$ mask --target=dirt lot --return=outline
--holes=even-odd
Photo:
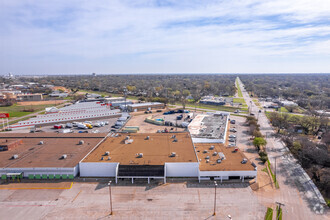
[[[21,102],[17,102],[18,105],[22,106],[37,105],[55,105],[63,103],[68,100],[50,100],[48,101],[31,101]]]
[[[186,129],[182,128],[178,128],[170,126],[160,126],[148,123],[144,121],[147,117],[151,116],[154,118],[160,118],[164,119],[164,116],[162,112],[161,113],[145,114],[142,112],[140,113],[138,113],[132,114],[132,118],[127,122],[126,126],[139,126],[140,128],[139,133],[154,133],[158,131],[159,130],[164,130],[166,127],[169,131],[172,127],[174,129],[171,131],[183,131]]]

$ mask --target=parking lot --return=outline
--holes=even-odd
[[[111,218],[118,219],[229,219],[228,214],[234,219],[263,219],[267,208],[261,204],[246,183],[241,183],[219,184],[217,190],[216,216],[212,216],[214,209],[214,198],[215,192],[213,182],[199,184],[196,179],[184,179],[177,183],[176,182],[164,184],[155,182],[148,184],[144,180],[133,185],[128,181],[113,184],[111,189],[112,195],[112,201],[113,215],[109,217],[110,209],[108,179],[103,181],[91,182],[75,182],[71,189],[59,189],[17,190],[0,190],[0,210],[3,219],[107,219]]]
[[[108,124],[101,127],[95,127],[95,126],[91,129],[82,129],[75,127],[69,128],[65,128],[66,122],[53,124],[47,125],[40,125],[36,127],[37,130],[41,132],[51,132],[49,133],[58,132],[63,132],[63,130],[71,129],[74,133],[82,132],[84,131],[90,133],[94,133],[92,132],[99,133],[107,133],[111,130],[111,126],[113,126],[117,120],[119,118],[117,117],[115,118],[108,118],[96,119],[92,120],[90,119],[86,119],[82,121],[76,121],[82,123],[87,121],[92,122],[92,125],[97,123],[98,122],[108,122]],[[30,133],[31,129],[29,128],[25,128],[27,129],[21,129],[12,131],[8,131],[8,132],[15,133]],[[59,125],[59,124],[63,125],[65,129],[56,129],[55,130],[54,125]],[[73,122],[68,122],[71,123]]]

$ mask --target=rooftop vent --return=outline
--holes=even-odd
[[[150,136],[147,136],[145,140],[149,140],[150,138]]]
[[[178,142],[178,141],[175,137],[173,141],[174,142]]]
[[[222,161],[223,160],[219,159],[218,158],[217,163],[221,163]]]
[[[131,144],[133,141],[133,139],[126,139],[125,142],[125,144]]]
[[[12,156],[12,159],[17,159],[18,157],[18,155],[16,154]]]
[[[206,150],[204,150],[203,153],[208,153],[208,151]]]
[[[207,155],[205,159],[209,159],[211,157],[208,156]]]
[[[79,145],[83,145],[84,143],[83,139],[82,141],[81,139],[79,142]]]
[[[214,149],[214,145],[211,145],[210,148],[210,150],[213,150]]]
[[[213,156],[216,156],[218,153],[217,152],[213,152]]]
[[[176,152],[171,152],[171,155],[169,156],[174,157],[176,156]]]
[[[108,160],[111,160],[111,157],[109,155]]]
[[[142,158],[143,157],[143,153],[137,153],[136,156],[138,158]]]
[[[43,145],[44,143],[45,142],[41,141],[40,140],[39,145]]]
[[[209,159],[208,160],[207,158],[206,163],[209,163]]]
[[[66,153],[65,155],[64,153],[61,157],[61,159],[66,159],[67,157]]]
[[[105,156],[107,156],[111,153],[108,151],[107,151],[105,152]]]

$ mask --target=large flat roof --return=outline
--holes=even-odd
[[[233,152],[234,148],[232,147],[225,147],[224,144],[218,143],[195,143],[195,147],[197,154],[198,158],[200,161],[200,171],[252,171],[256,169],[252,165],[249,159],[245,165],[241,163],[244,157],[246,158],[243,153],[239,149],[237,152]],[[217,159],[219,159],[224,155],[225,159],[223,159],[221,163],[217,163]],[[209,158],[209,162],[206,162],[207,155]],[[214,151],[216,154],[214,155]]]
[[[117,137],[109,137],[84,159],[83,162],[118,162],[123,165],[162,165],[166,162],[197,162],[197,160],[192,141],[189,132],[183,133],[154,133],[144,134],[138,133],[129,135],[130,140],[134,140],[129,144],[125,144],[125,139],[128,135],[123,134]],[[108,156],[104,156],[106,151],[109,151],[110,160],[108,160]],[[143,153],[143,157],[139,158],[135,155],[139,153]],[[176,135],[177,142],[174,142],[172,135]],[[176,153],[176,157],[170,157],[172,152]],[[149,140],[145,140],[147,136],[149,136]]]
[[[205,114],[197,115],[189,125],[188,127],[190,132],[193,138],[198,138],[217,139],[224,139],[225,137],[226,125],[228,121],[228,114],[224,113],[216,113],[214,114]]]
[[[156,105],[161,105],[164,103],[156,102],[148,102],[144,103],[141,103],[131,104],[127,106],[134,107],[149,106]]]
[[[19,168],[42,167],[75,167],[88,153],[108,134],[50,134],[44,133],[24,134],[4,133],[0,135],[0,142],[3,143],[6,139],[9,142],[20,139],[23,143],[6,151],[0,151],[0,168]],[[67,159],[60,159],[63,154],[67,155]],[[18,155],[18,159],[12,159],[12,155]],[[84,140],[83,144],[79,145],[80,140]],[[44,144],[39,144],[41,140]]]

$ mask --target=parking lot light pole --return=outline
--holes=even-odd
[[[214,206],[214,211],[213,216],[217,215],[216,214],[216,195],[217,183],[218,182],[214,181],[215,187],[215,193]]]
[[[111,186],[111,182],[113,181],[109,181],[108,186],[109,186],[109,190],[110,202],[110,215],[112,215],[113,214],[112,209],[112,201]]]

